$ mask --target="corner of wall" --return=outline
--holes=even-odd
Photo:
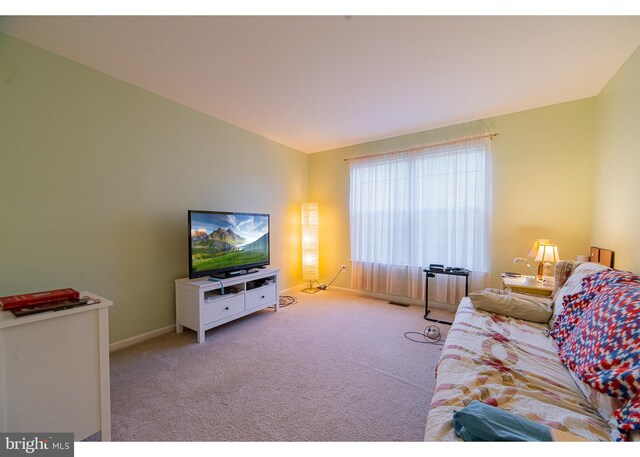
[[[596,98],[596,174],[594,178],[595,195],[594,199],[593,228],[591,235],[591,245],[615,251],[615,268],[640,273],[640,238],[637,231],[640,226],[640,211],[636,211],[640,200],[640,181],[637,174],[640,169],[640,133],[638,129],[638,119],[640,119],[640,48],[639,46],[611,79]]]

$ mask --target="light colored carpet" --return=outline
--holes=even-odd
[[[434,385],[434,371],[442,346],[410,342],[403,334],[408,331],[423,331],[428,322],[423,319],[424,308],[418,306],[402,307],[380,300],[331,289],[312,295],[293,293],[300,301],[279,311],[265,310],[208,331],[204,345],[197,345],[194,332],[172,333],[111,354],[111,386],[113,441],[421,441]],[[445,334],[449,327],[440,325]]]

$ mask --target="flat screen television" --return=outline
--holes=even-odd
[[[250,268],[261,267],[270,264],[270,245],[269,238],[270,218],[269,214],[206,211],[188,210],[189,232],[189,277],[192,279],[205,276],[226,277],[239,272],[247,272]]]

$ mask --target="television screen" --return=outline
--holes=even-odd
[[[189,222],[189,277],[194,278],[231,272],[269,264],[270,260],[269,228],[270,222],[268,214],[228,212],[196,211],[190,210],[188,214]]]

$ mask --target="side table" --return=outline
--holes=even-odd
[[[527,284],[527,278],[533,278],[530,276],[521,276],[516,278],[512,277],[502,277],[503,287],[517,293],[521,293],[549,297],[553,294],[553,286],[544,284],[542,281],[537,281],[533,284]]]
[[[422,271],[426,273],[425,284],[425,312],[424,319],[433,322],[450,325],[453,323],[437,319],[433,319],[428,317],[429,312],[430,312],[428,304],[428,281],[430,277],[435,277],[436,274],[440,274],[465,277],[465,296],[469,295],[468,294],[468,280],[470,271],[466,269],[458,270],[453,270],[449,268],[439,269],[427,268]]]

